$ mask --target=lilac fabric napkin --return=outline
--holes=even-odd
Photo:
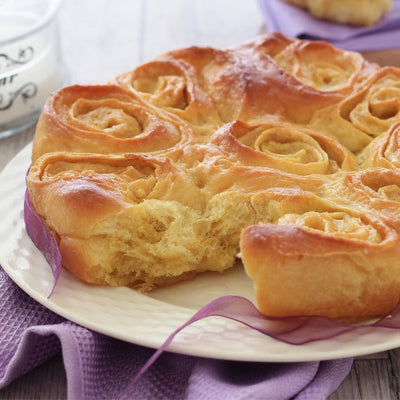
[[[399,48],[400,38],[400,0],[394,0],[394,6],[383,18],[379,23],[371,27],[356,27],[317,19],[304,10],[280,0],[258,0],[266,26],[267,31],[280,31],[289,36],[328,41],[338,47],[350,50],[363,51],[379,50]]]
[[[73,400],[80,399],[88,400],[101,399],[190,399],[291,399],[324,399],[337,388],[349,372],[352,363],[350,359],[332,361],[282,364],[272,363],[249,363],[206,359],[180,355],[165,352],[134,386],[130,384],[134,376],[154,352],[154,350],[123,342],[91,331],[66,320],[50,311],[32,299],[16,286],[0,267],[0,389],[61,351],[63,356],[68,385],[68,398]]]

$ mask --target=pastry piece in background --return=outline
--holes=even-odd
[[[258,0],[264,23],[263,32],[270,32],[279,31],[291,37],[295,37],[317,41],[326,41],[341,49],[359,51],[368,61],[383,65],[400,67],[400,52],[398,44],[400,40],[400,0],[392,0],[393,6],[376,24],[368,26],[361,26],[337,23],[326,19],[316,18],[305,8],[307,4],[312,4],[318,8],[330,9],[336,8],[342,10],[354,8],[356,17],[361,16],[365,13],[374,13],[377,7],[384,7],[387,1],[373,0],[352,1],[342,0],[319,0],[313,1],[299,0],[295,3],[302,6],[293,6],[293,2],[281,0]],[[378,18],[382,14],[378,12]]]
[[[345,24],[350,24],[360,26],[370,26],[375,24],[381,19],[383,15],[391,9],[392,5],[392,0],[309,0],[283,0],[285,1],[308,10],[312,15],[318,18],[325,19]]]

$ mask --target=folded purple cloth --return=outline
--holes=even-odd
[[[355,27],[317,19],[304,10],[280,0],[259,0],[259,3],[268,32],[269,31],[280,31],[292,37],[300,37],[308,39],[326,40],[341,48],[360,51],[375,50],[379,50],[399,48],[400,38],[400,0],[394,0],[394,5],[391,11],[387,13],[379,23],[371,27]]]
[[[68,399],[108,399],[137,398],[142,400],[149,399],[265,399],[324,399],[337,388],[349,372],[352,363],[350,359],[333,361],[279,364],[275,363],[250,363],[205,359],[168,353],[164,353],[133,387],[130,382],[149,357],[153,354],[154,350],[131,344],[96,333],[61,318],[32,299],[16,286],[0,267],[0,389],[5,387],[12,381],[39,365],[61,350],[68,380]]]

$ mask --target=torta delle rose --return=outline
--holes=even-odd
[[[27,180],[31,205],[58,241],[64,267],[84,281],[104,285],[126,285],[144,292],[190,278],[204,271],[223,271],[231,267],[239,253],[247,273],[254,283],[259,311],[268,316],[321,315],[337,318],[359,319],[387,314],[398,303],[400,294],[400,69],[369,64],[360,54],[336,49],[327,43],[296,40],[274,33],[227,50],[193,47],[170,52],[117,77],[111,84],[100,86],[70,86],[53,93],[48,99],[38,123],[33,145],[33,162]]]

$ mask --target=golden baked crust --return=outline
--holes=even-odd
[[[338,318],[360,318],[385,314],[398,303],[400,292],[400,70],[367,63],[359,54],[339,50],[326,43],[297,40],[275,33],[226,50],[194,47],[170,52],[115,78],[113,84],[101,86],[72,86],[60,90],[50,96],[40,118],[34,139],[33,162],[27,181],[32,206],[58,240],[64,266],[85,281],[100,284],[132,286],[144,291],[192,277],[203,271],[223,271],[232,266],[239,251],[248,275],[254,280],[259,310],[265,314],[276,316],[318,314]]]
[[[283,0],[297,6],[307,9],[311,14],[318,18],[326,19],[345,24],[349,24],[363,26],[368,26],[373,25],[379,21],[385,13],[389,11],[393,5],[392,0],[323,0]]]

